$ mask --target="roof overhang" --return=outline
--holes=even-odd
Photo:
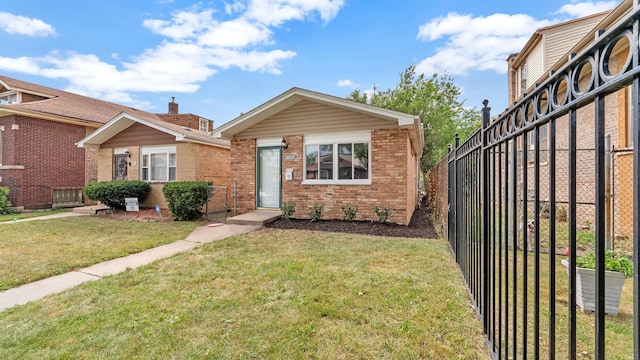
[[[419,141],[424,137],[420,134],[421,124],[418,116],[378,107],[363,103],[347,99],[319,93],[299,88],[293,88],[289,90],[214,130],[213,135],[216,137],[228,140],[232,140],[243,131],[276,114],[304,100],[307,100],[361,113],[378,118],[387,120],[395,126],[408,129],[414,145],[414,151],[418,154],[422,154],[422,148],[423,142]]]
[[[97,128],[103,125],[103,124],[97,122],[93,122],[81,120],[73,118],[62,116],[36,111],[11,107],[11,105],[4,105],[0,107],[0,117],[8,116],[13,115],[19,115],[27,117],[58,122],[61,123]]]
[[[145,120],[127,113],[121,113],[114,118],[75,144],[82,148],[99,148],[105,142],[134,124],[139,123],[176,137],[176,141],[185,141],[185,135],[180,133]]]

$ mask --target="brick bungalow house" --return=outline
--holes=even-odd
[[[158,205],[162,208],[168,208],[161,189],[165,183],[171,181],[209,181],[217,186],[230,187],[230,145],[228,141],[215,138],[206,131],[209,121],[200,119],[194,115],[184,116],[177,114],[177,104],[172,101],[169,105],[170,115],[156,115],[130,109],[120,114],[101,127],[78,142],[77,147],[97,150],[97,181],[124,180],[142,180],[151,183],[151,191],[147,199],[139,205],[148,208]]]
[[[214,136],[231,141],[231,176],[237,187],[237,208],[239,214],[261,209],[280,209],[284,202],[292,201],[296,203],[295,218],[308,218],[307,212],[317,203],[324,206],[323,219],[339,219],[343,217],[342,206],[349,204],[358,205],[357,220],[378,220],[372,211],[374,207],[389,207],[394,211],[389,221],[401,224],[408,224],[419,200],[419,165],[425,139],[419,117],[298,88],[293,88],[214,130]]]
[[[605,30],[631,10],[632,1],[624,1],[612,10],[557,24],[537,30],[519,53],[513,54],[508,58],[509,103],[513,103],[547,78],[551,71],[559,69],[568,61],[570,54],[580,52],[583,47],[592,42],[598,30]],[[629,235],[632,228],[632,183],[632,120],[631,92],[624,88],[605,98],[606,115],[605,132],[611,136],[611,145],[614,150],[610,156],[612,163],[612,180],[611,188],[613,203],[609,205],[613,213],[611,228],[613,235]],[[577,188],[577,220],[579,225],[593,224],[595,215],[594,196],[595,179],[592,175],[594,171],[595,126],[593,105],[578,109],[577,117],[578,121],[577,146],[578,175],[575,180]],[[568,148],[568,122],[566,116],[556,121],[556,148],[558,152],[556,163],[556,196],[560,208],[567,199],[569,179],[566,170],[569,159],[561,151]],[[629,42],[622,38],[613,50],[609,67],[612,72],[619,71],[629,53]],[[549,149],[547,125],[540,128],[540,142],[541,156],[540,163],[541,179],[548,179],[547,155],[545,151]],[[592,71],[599,70],[586,68],[581,81],[588,82]],[[532,152],[534,136],[530,135],[528,144],[519,146]],[[533,154],[529,153],[529,171],[533,172]],[[542,192],[541,199],[548,198],[548,193]],[[562,94],[567,92],[566,87],[558,91]],[[528,177],[532,187],[533,175]],[[547,191],[546,187],[542,186],[540,191]]]
[[[7,77],[0,75],[0,185],[10,188],[10,200],[16,208],[33,209],[81,205],[85,203],[82,190],[87,181],[98,181],[98,149],[80,148],[76,143],[122,114],[131,114],[137,118],[160,124],[177,132],[187,132],[183,128],[188,127],[210,139],[206,133],[214,127],[211,121],[192,114],[179,114],[177,105],[173,100],[169,105],[169,114],[153,114],[123,106]],[[121,173],[122,169],[114,167],[110,176],[104,167],[99,180],[119,179],[130,174],[129,169],[125,168],[125,174]],[[113,154],[115,163],[122,163],[123,154]]]

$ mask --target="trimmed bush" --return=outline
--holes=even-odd
[[[101,202],[103,204],[115,210],[125,210],[126,208],[125,198],[138,198],[140,202],[144,201],[150,190],[150,185],[144,181],[132,180],[118,180],[114,181],[90,182],[84,188],[84,192],[87,197],[92,200]]]
[[[380,223],[386,223],[390,217],[392,215],[393,211],[392,209],[388,207],[384,207],[380,208],[376,206],[373,209],[373,213],[377,216]]]
[[[324,209],[324,206],[317,203],[314,203],[313,207],[312,208],[308,213],[308,214],[311,218],[311,222],[316,222],[321,220]]]
[[[202,209],[206,203],[208,198],[208,190],[209,182],[187,181],[182,182],[171,182],[164,185],[163,190],[164,197],[168,204],[171,213],[177,221],[187,221],[201,218],[203,214]]]
[[[7,208],[12,206],[11,202],[9,200],[9,193],[10,191],[8,187],[6,187],[0,186],[0,214],[7,212],[8,210]]]
[[[282,206],[283,218],[289,220],[295,211],[296,207],[296,203],[293,201],[287,201],[282,204]]]
[[[358,205],[349,204],[347,204],[342,206],[342,210],[344,215],[343,218],[344,221],[348,221],[349,222],[353,221],[356,217],[358,209]]]

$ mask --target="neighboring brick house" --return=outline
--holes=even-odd
[[[228,170],[222,170],[227,175],[210,174],[214,170],[207,169],[202,165],[205,157],[213,156],[208,160],[214,169],[219,168],[214,162],[228,164],[228,142],[222,154],[218,154],[219,150],[211,150],[211,144],[226,145],[208,135],[213,127],[212,121],[192,114],[178,114],[178,103],[171,101],[168,114],[153,114],[128,107],[38,85],[0,75],[0,185],[10,188],[10,200],[16,208],[35,209],[84,205],[88,201],[84,199],[82,189],[87,182],[123,178],[122,170],[131,179],[141,177],[137,170],[132,176],[129,167],[113,169],[105,164],[107,160],[122,163],[123,153],[106,156],[107,150],[100,152],[96,149],[79,147],[75,144],[121,114],[131,114],[135,117],[157,125],[161,130],[170,133],[164,139],[166,143],[185,150],[180,152],[177,179],[194,180],[209,180],[219,183],[228,184]],[[143,145],[128,143],[132,148],[131,152]],[[98,153],[102,160],[100,164],[102,171],[98,169]],[[118,121],[118,126],[124,125],[125,121]]]
[[[217,186],[230,188],[230,145],[228,141],[215,138],[207,132],[210,121],[191,114],[177,114],[177,103],[172,100],[169,106],[169,114],[151,114],[130,109],[118,115],[94,132],[79,141],[76,146],[97,151],[97,181],[124,180],[143,180],[151,183],[151,193],[139,206],[149,208],[158,205],[162,208],[168,208],[162,192],[162,187],[168,181],[208,181]]]
[[[419,201],[419,167],[424,141],[423,132],[419,117],[298,88],[293,88],[213,131],[214,136],[231,141],[231,157],[232,179],[236,184],[238,213],[242,214],[258,209],[280,209],[284,202],[292,201],[296,203],[295,218],[309,218],[308,213],[315,203],[324,206],[323,219],[341,219],[343,215],[342,206],[349,204],[358,205],[357,220],[377,220],[373,207],[390,207],[393,211],[390,222],[408,224]]]
[[[539,83],[547,79],[551,71],[558,70],[568,61],[570,54],[579,52],[597,36],[597,31],[606,29],[631,10],[631,2],[625,0],[613,10],[592,15],[547,27],[537,30],[519,53],[511,55],[508,60],[509,104],[519,100]],[[624,88],[605,97],[606,120],[605,125],[605,133],[610,135],[612,152],[610,156],[612,167],[612,183],[611,187],[613,219],[611,225],[612,235],[628,235],[632,227],[632,184],[628,182],[632,179],[632,110],[630,92]],[[568,149],[568,120],[566,116],[556,119],[556,196],[559,207],[567,206],[562,204],[568,200],[568,187],[570,181],[575,181],[577,189],[577,220],[579,225],[591,224],[595,223],[594,175],[595,157],[595,120],[593,104],[578,109],[577,116],[577,156],[578,168],[576,179],[569,179],[567,171],[568,163],[568,153],[562,151]],[[548,179],[549,170],[547,161],[549,145],[548,125],[543,125],[540,129],[540,142],[541,156],[539,165],[541,180]],[[613,50],[609,67],[611,72],[619,71],[629,53],[629,43],[622,38]],[[530,132],[528,144],[519,144],[520,149],[525,148],[529,150],[529,188],[533,189],[533,157],[534,135]],[[581,82],[588,83],[592,71],[602,71],[586,66],[581,74]],[[541,186],[541,196],[543,200],[548,198],[548,186]],[[563,96],[568,91],[565,83],[558,91],[558,95]],[[547,98],[540,101],[546,102],[552,100]]]
[[[76,148],[75,143],[127,108],[122,106],[18,80],[0,75],[0,185],[10,188],[10,200],[15,207],[33,209],[79,205],[83,204],[82,189],[86,182],[96,179],[96,152]]]

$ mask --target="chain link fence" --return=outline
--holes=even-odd
[[[228,210],[228,204],[227,206],[228,198],[227,187],[213,186],[209,186],[208,193],[208,198],[207,202],[205,206],[205,217],[209,222],[220,223],[226,223],[227,216]]]

